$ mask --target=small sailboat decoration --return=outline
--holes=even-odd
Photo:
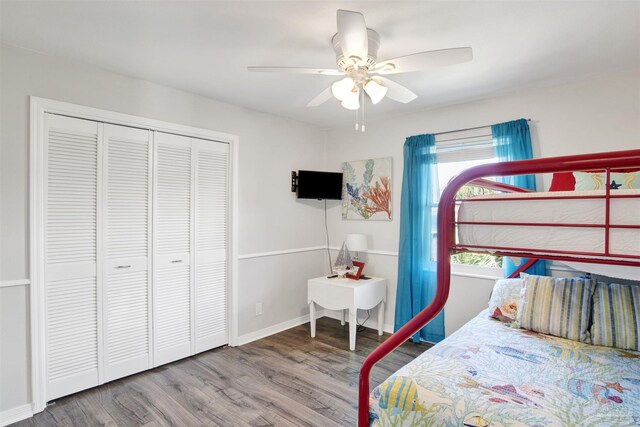
[[[333,267],[334,272],[341,276],[343,276],[347,273],[353,269],[353,262],[349,251],[347,245],[343,242],[342,246],[339,252]]]

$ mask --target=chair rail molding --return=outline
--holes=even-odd
[[[326,250],[326,246],[311,246],[313,247],[308,247],[288,249],[265,252],[253,253],[239,255],[238,258],[240,260],[252,259],[256,258],[276,256],[300,253],[323,250]]]
[[[386,251],[380,250],[370,249],[365,252],[368,254],[397,257],[399,252],[395,251]],[[342,248],[338,247],[330,247],[330,250],[334,251],[338,251]]]
[[[28,279],[17,279],[13,280],[4,280],[0,281],[0,288],[10,287],[21,286],[26,286],[30,285],[30,280]]]

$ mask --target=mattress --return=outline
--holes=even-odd
[[[456,332],[401,369],[372,391],[370,398],[370,419],[372,425],[381,426],[566,426],[587,425],[591,426],[640,425],[640,353],[590,345],[515,328],[488,317],[487,309]]]
[[[512,252],[525,252],[542,254],[548,251],[572,251],[604,254],[605,231],[603,227],[583,227],[586,225],[605,224],[605,199],[563,199],[559,197],[576,196],[603,196],[605,191],[584,191],[582,192],[512,193],[483,196],[461,202],[458,213],[458,222],[534,223],[551,224],[543,226],[464,224],[458,225],[458,240],[460,245],[469,249],[496,250],[502,249]],[[615,190],[614,196],[639,196],[634,198],[612,198],[610,204],[610,225],[640,225],[640,190]],[[640,229],[610,228],[609,250],[611,254],[626,256],[640,256]],[[554,224],[576,224],[584,226],[570,227]],[[541,196],[550,199],[539,200]]]

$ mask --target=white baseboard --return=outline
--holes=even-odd
[[[6,426],[13,423],[32,417],[33,415],[32,404],[25,404],[20,406],[6,410],[0,412],[0,426]]]
[[[238,345],[243,345],[275,334],[289,329],[309,322],[310,318],[308,314],[303,316],[280,323],[272,326],[239,336],[237,341]],[[317,319],[324,316],[324,310],[320,310],[316,312]]]

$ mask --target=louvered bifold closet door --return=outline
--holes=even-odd
[[[104,164],[103,199],[105,208],[104,227],[104,279],[103,283],[104,319],[104,381],[109,381],[151,368],[151,306],[150,267],[151,178],[151,131],[128,127],[105,124],[103,135],[103,152]]]
[[[193,329],[191,312],[193,295],[191,287],[192,217],[193,186],[192,153],[190,138],[158,132],[154,132],[154,187],[154,260],[153,264],[154,324],[154,362],[156,366],[191,355],[191,337]]]
[[[196,152],[195,239],[195,351],[199,352],[227,344],[227,263],[228,167],[228,144],[193,139],[193,147]]]
[[[101,221],[99,193],[99,183],[101,155],[98,140],[100,125],[95,122],[49,114],[45,114],[45,194],[44,225],[46,267],[45,271],[46,365],[46,401],[88,388],[99,384],[100,345],[100,296],[99,247],[98,231]]]

